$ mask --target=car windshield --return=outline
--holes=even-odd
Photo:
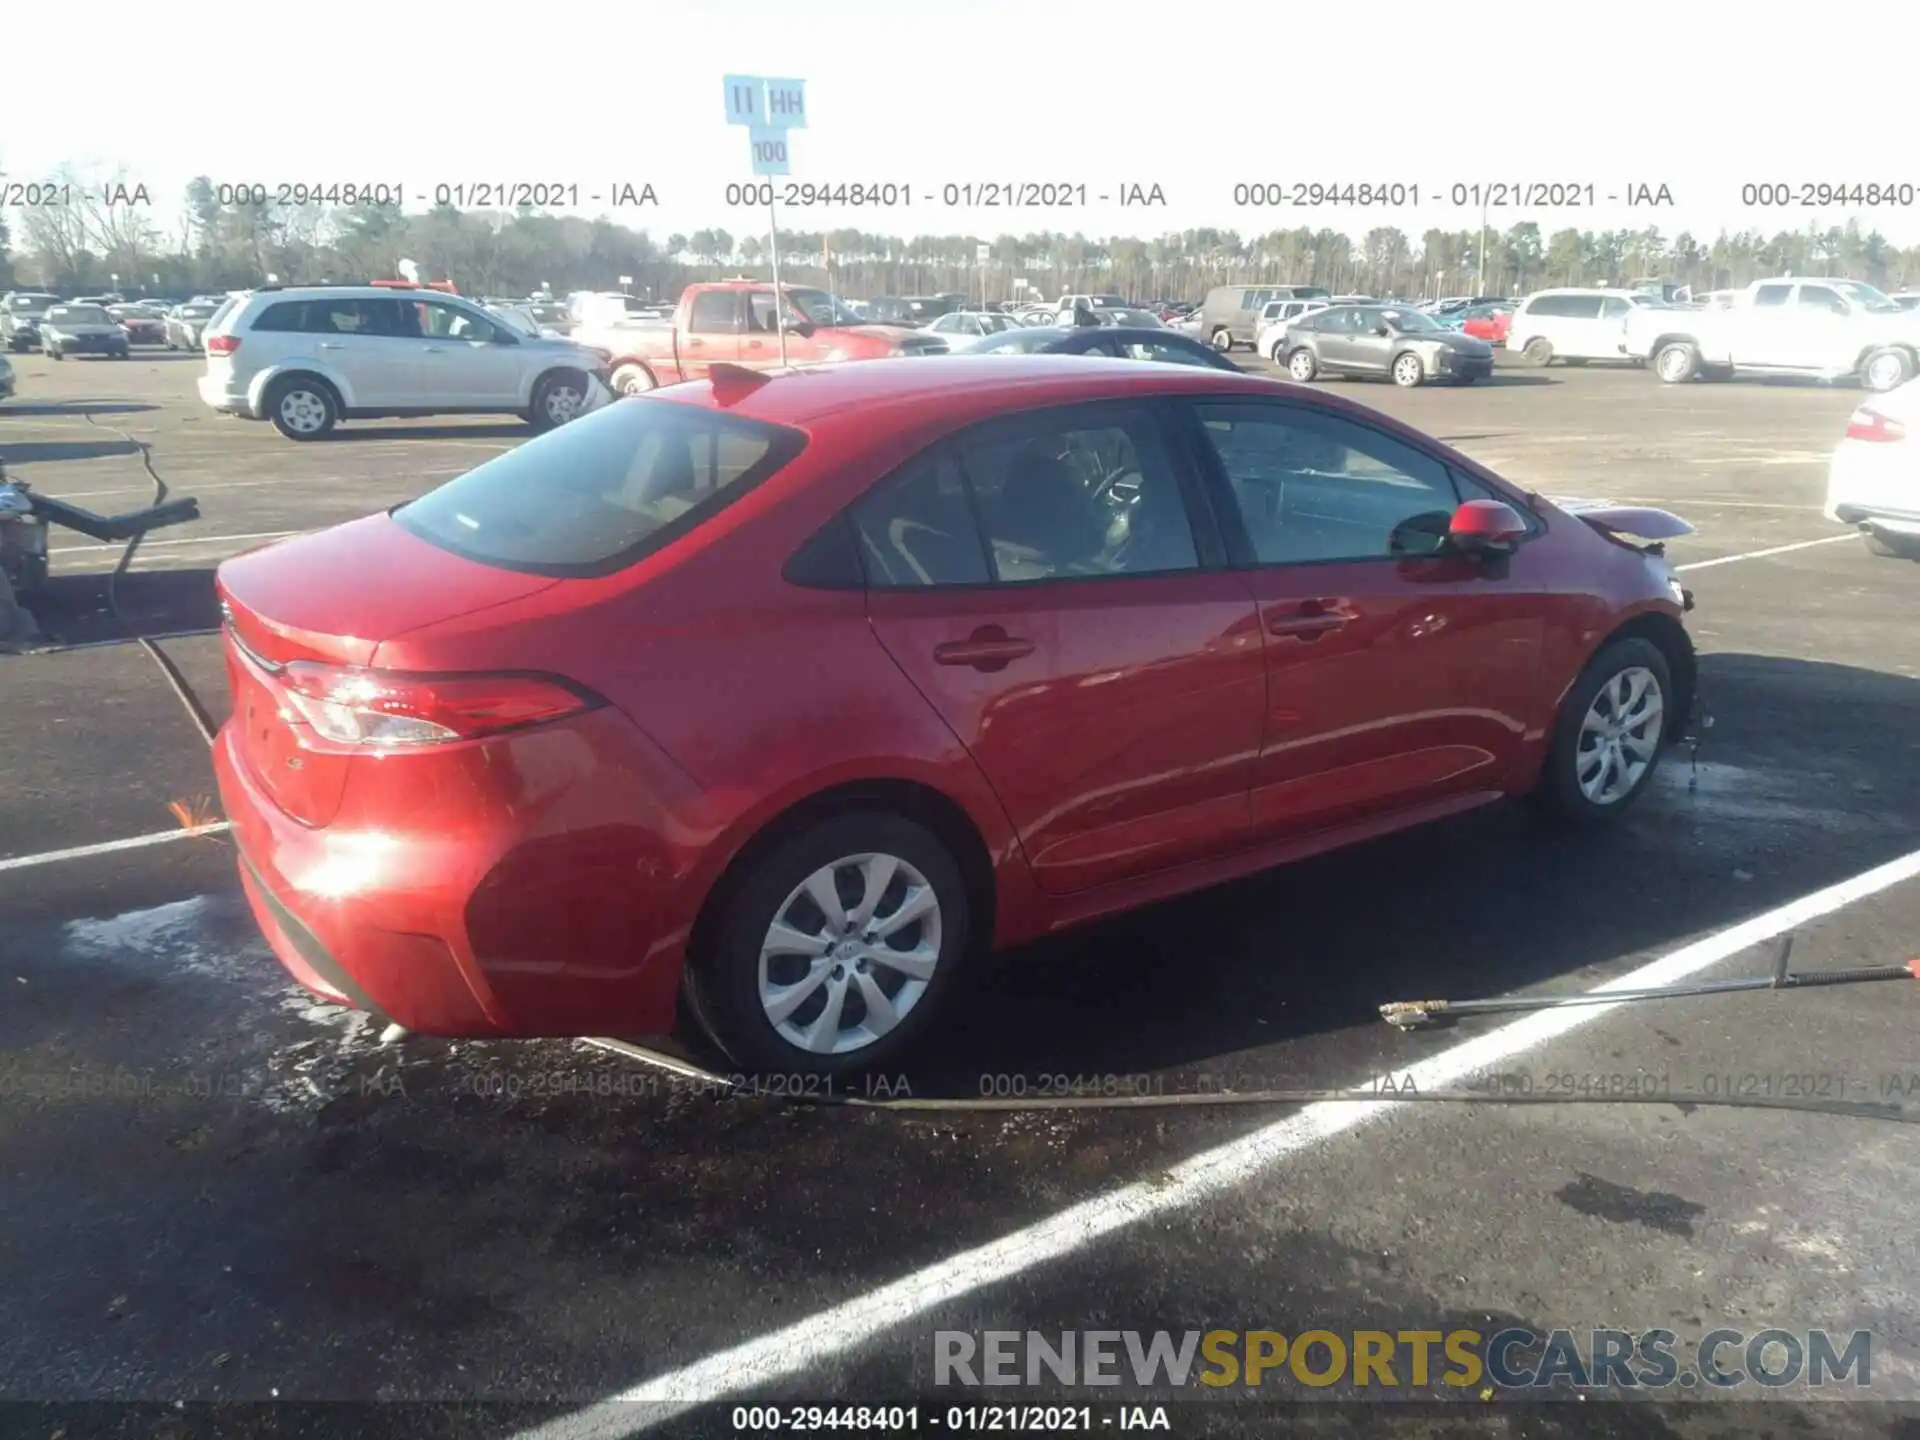
[[[560,577],[610,574],[693,529],[796,456],[807,443],[802,433],[664,399],[639,398],[600,409],[476,467],[392,512],[395,522],[413,535],[466,558],[507,569]]]
[[[108,324],[112,322],[106,311],[96,306],[58,305],[48,310],[46,318],[50,321],[77,324]]]
[[[534,319],[543,324],[554,324],[566,319],[565,307],[557,304],[538,304],[525,307]]]
[[[1828,282],[1846,298],[1863,309],[1872,312],[1899,311],[1902,307],[1877,288],[1862,282],[1852,281]]]
[[[787,291],[789,303],[799,310],[814,325],[827,327],[863,324],[860,315],[839,298],[824,291],[812,289],[797,289]]]
[[[1382,318],[1404,332],[1437,332],[1446,328],[1437,324],[1429,317],[1411,309],[1397,310],[1379,311]]]
[[[533,316],[523,309],[502,307],[493,312],[515,329],[524,334],[536,336],[539,334],[539,323]]]

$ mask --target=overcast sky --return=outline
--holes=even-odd
[[[1920,244],[1920,208],[1744,208],[1743,183],[1920,184],[1914,121],[1920,5],[1874,7],[1829,27],[1725,3],[1435,4],[1420,0],[1327,4],[1045,0],[691,0],[540,7],[330,1],[322,6],[95,0],[82,10],[11,5],[0,118],[0,168],[11,182],[38,178],[61,162],[126,170],[154,195],[156,222],[171,229],[185,182],[198,173],[234,183],[403,183],[412,210],[439,185],[532,181],[578,185],[586,214],[619,182],[654,186],[658,208],[609,213],[660,234],[717,225],[739,236],[765,230],[765,209],[728,207],[725,186],[750,178],[746,131],[723,123],[723,73],[805,78],[811,127],[792,136],[795,182],[904,182],[913,196],[906,208],[786,212],[781,224],[916,233],[1066,231],[1147,235],[1197,226],[1229,228],[1472,228],[1480,211],[1451,204],[1452,186],[1507,182],[1594,186],[1594,207],[1494,211],[1494,223],[1715,232],[1860,221],[1902,244]],[[1420,209],[1254,208],[1233,203],[1237,182],[1397,182],[1423,191]],[[1005,181],[1086,185],[1088,203],[1061,210],[947,207],[943,187]],[[1658,210],[1608,202],[1636,185],[1667,186],[1676,204]],[[1096,197],[1159,185],[1166,206],[1126,210]]]

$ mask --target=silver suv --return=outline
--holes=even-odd
[[[569,341],[527,334],[472,301],[435,290],[371,285],[267,286],[239,297],[209,322],[204,340],[208,368],[197,384],[203,403],[218,410],[271,421],[288,439],[322,439],[343,419],[450,414],[516,414],[540,430],[566,423],[606,392],[604,353]]]

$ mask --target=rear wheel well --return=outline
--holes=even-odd
[[[1668,664],[1669,673],[1677,692],[1668,728],[1668,739],[1682,739],[1692,714],[1697,688],[1697,661],[1692,644],[1681,622],[1669,614],[1654,611],[1635,616],[1609,635],[1599,649],[1620,639],[1639,638],[1647,640],[1661,651]]]
[[[967,894],[970,931],[977,946],[986,947],[994,930],[995,891],[992,858],[974,822],[959,805],[934,788],[913,781],[884,779],[856,781],[828,788],[799,801],[763,825],[734,856],[708,894],[689,934],[688,965],[702,964],[716,943],[720,922],[744,878],[769,850],[786,838],[822,820],[861,810],[882,812],[916,821],[934,834],[947,847],[961,873]]]
[[[263,406],[270,402],[273,396],[290,382],[301,381],[309,383],[325,391],[331,399],[337,413],[344,416],[347,410],[338,388],[323,375],[302,369],[291,369],[275,375],[261,390]]]

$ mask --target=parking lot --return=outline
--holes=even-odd
[[[362,1017],[317,1005],[289,983],[254,929],[220,834],[133,844],[215,815],[205,746],[149,656],[117,636],[103,588],[120,550],[57,532],[47,629],[72,648],[0,659],[0,1094],[1,1397],[29,1400],[408,1400],[443,1407],[435,1426],[397,1405],[357,1417],[357,1433],[614,1433],[695,1423],[671,1404],[574,1413],[610,1398],[931,1400],[935,1330],[1623,1327],[1872,1330],[1873,1397],[1920,1402],[1920,1251],[1911,1222],[1920,1151],[1901,1122],[1792,1109],[1592,1103],[1614,1075],[1660,1076],[1676,1092],[1920,1102],[1914,987],[1866,985],[1571,1010],[1402,1035],[1376,1015],[1388,1000],[1574,990],[1764,973],[1789,931],[1797,970],[1889,964],[1920,953],[1920,567],[1873,556],[1819,514],[1827,456],[1860,392],[1806,383],[1663,386],[1642,370],[1502,365],[1472,389],[1335,384],[1541,491],[1669,507],[1698,527],[1670,548],[1699,604],[1691,619],[1712,726],[1693,764],[1679,751],[1630,822],[1596,838],[1557,836],[1505,806],[1182,900],[994,962],[907,1081],[913,1097],[979,1098],[987,1077],[1146,1076],[1167,1092],[1378,1085],[1389,1076],[1395,1102],[1025,1112],[884,1112],[715,1095],[588,1044],[381,1043]],[[0,408],[0,457],[35,488],[107,512],[151,498],[139,449],[203,518],[153,535],[119,592],[123,612],[165,645],[217,718],[226,699],[211,602],[212,567],[239,549],[395,504],[529,437],[518,422],[361,422],[308,446],[198,405],[199,357],[138,350],[128,363],[15,356],[20,397]],[[1522,1075],[1566,1104],[1413,1103],[1484,1068]],[[1821,1419],[1819,1433],[1901,1434],[1898,1416],[1854,1406]],[[1704,1407],[1669,1433],[1723,1434],[1724,1412]],[[1401,1414],[1342,1420],[1372,1434]]]

